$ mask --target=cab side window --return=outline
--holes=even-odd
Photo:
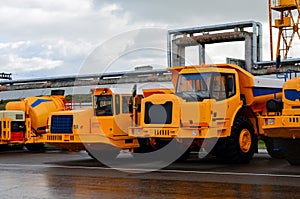
[[[212,94],[212,98],[216,99],[218,101],[226,99],[226,91],[224,81],[227,78],[223,75],[219,74],[215,74],[213,80]]]
[[[227,98],[229,98],[235,95],[236,93],[235,77],[235,75],[233,74],[227,74],[226,79],[226,92]]]
[[[122,96],[122,113],[129,113],[129,104],[130,96]]]
[[[235,75],[233,74],[222,73],[220,74],[215,74],[213,80],[212,94],[212,98],[216,99],[218,101],[226,99],[231,97],[235,95],[236,91],[235,79]]]

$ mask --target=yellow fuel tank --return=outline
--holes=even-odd
[[[42,97],[28,97],[20,101],[7,103],[6,108],[6,110],[20,110],[25,112],[26,118],[30,118],[31,122],[32,130],[36,133],[40,134],[45,133],[46,126],[48,117],[49,117],[50,113],[58,111],[65,110],[66,109],[63,96],[44,96]]]

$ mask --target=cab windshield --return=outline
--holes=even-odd
[[[235,80],[234,74],[226,73],[210,72],[205,73],[181,74],[178,78],[178,82],[176,90],[176,94],[187,101],[202,101],[205,99],[215,99],[218,101],[224,100],[231,97],[235,95],[236,91],[235,86]]]
[[[113,114],[113,109],[112,96],[106,96],[100,95],[102,96],[94,96],[94,105],[95,115],[98,116],[112,116]]]
[[[204,99],[209,99],[210,97],[210,88],[212,76],[212,73],[198,73],[194,74],[183,74],[179,75],[178,80],[176,91],[176,94],[181,97],[187,100],[188,101],[201,101]]]

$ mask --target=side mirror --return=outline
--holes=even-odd
[[[128,106],[130,114],[131,113],[133,113],[133,98],[132,95],[129,99]]]

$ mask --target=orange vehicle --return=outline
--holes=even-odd
[[[282,100],[280,99],[274,100],[270,100],[267,104],[267,109],[269,113],[267,116],[263,117],[263,120],[261,124],[261,127],[264,132],[265,136],[269,139],[273,140],[276,150],[282,150],[283,155],[291,164],[300,165],[300,86],[300,78],[296,77],[284,83]]]
[[[49,117],[47,133],[44,137],[45,142],[63,148],[73,151],[85,150],[89,151],[90,155],[94,156],[92,151],[107,151],[113,149],[117,154],[122,149],[132,149],[139,146],[137,139],[127,134],[127,128],[132,124],[132,119],[128,104],[131,93],[126,90],[107,88],[97,88],[92,90],[92,107],[76,110],[53,112]]]
[[[281,98],[281,94],[282,86],[284,81],[279,79],[273,79],[254,76],[237,65],[227,64],[188,66],[169,68],[173,75],[172,81],[176,90],[163,90],[159,89],[143,90],[144,97],[141,101],[140,123],[129,130],[129,135],[137,137],[140,143],[143,148],[151,148],[155,150],[165,147],[171,142],[175,140],[180,148],[186,150],[179,153],[180,158],[186,158],[191,150],[199,151],[203,147],[206,151],[210,151],[218,157],[229,162],[238,163],[246,163],[250,161],[253,155],[257,150],[257,141],[264,133],[259,127],[262,121],[261,116],[267,115],[266,101],[274,98]]]

